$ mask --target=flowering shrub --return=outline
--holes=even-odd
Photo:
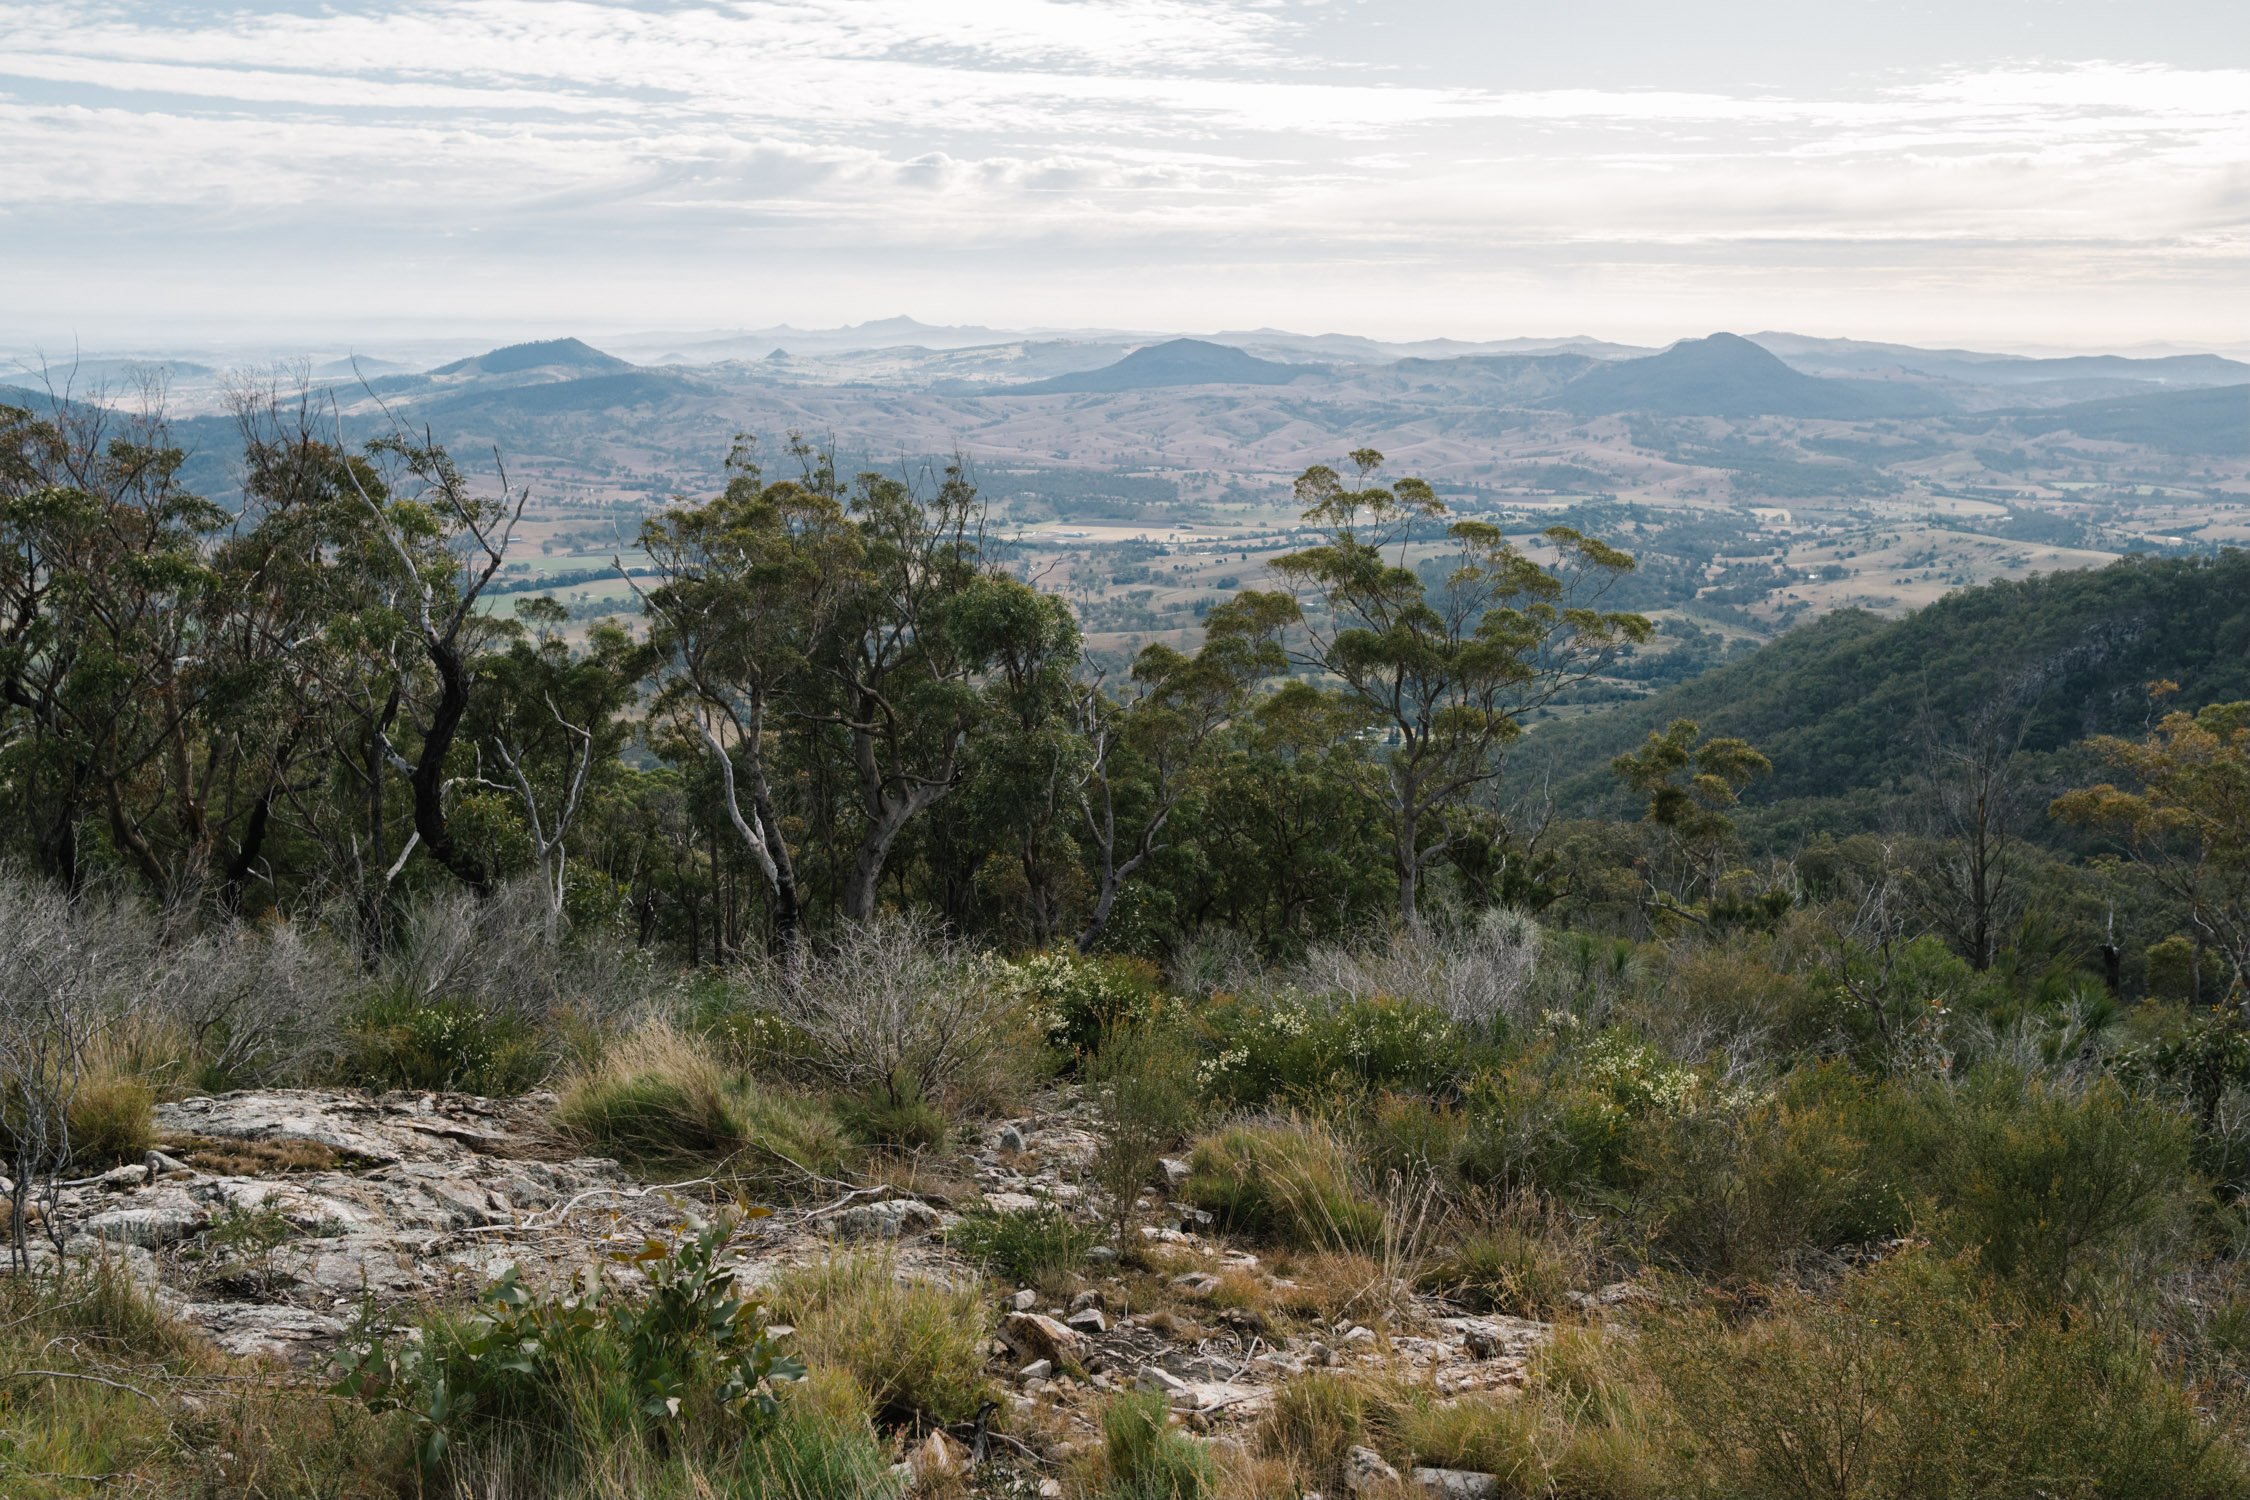
[[[1216,1053],[1198,1065],[1197,1082],[1219,1102],[1256,1107],[1278,1101],[1376,1089],[1428,1090],[1452,1079],[1461,1065],[1461,1046],[1451,1021],[1436,1009],[1385,998],[1327,1001],[1287,992],[1263,1003],[1216,1001],[1203,1018],[1219,1045]]]
[[[1066,951],[1046,951],[1018,959],[994,960],[998,981],[1031,1009],[1050,1044],[1076,1058],[1097,1049],[1105,1033],[1120,1024],[1137,1024],[1154,1018],[1162,1008],[1163,999],[1156,967],[1142,960],[1114,957],[1089,957]]]

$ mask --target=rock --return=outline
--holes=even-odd
[[[1041,1500],[1060,1500],[1064,1493],[1063,1487],[1060,1481],[1051,1478],[1042,1480],[1039,1485],[1037,1493]]]
[[[1501,1343],[1498,1330],[1492,1325],[1478,1321],[1466,1323],[1463,1329],[1465,1347],[1472,1356],[1480,1360],[1494,1358],[1501,1352]]]
[[[1158,1158],[1158,1166],[1168,1188],[1175,1188],[1185,1181],[1192,1173],[1192,1169],[1187,1161],[1171,1158]]]
[[[208,1226],[209,1216],[202,1208],[188,1203],[169,1203],[157,1206],[120,1208],[93,1215],[78,1226],[86,1233],[102,1240],[147,1248],[156,1248],[193,1237]]]
[[[837,1237],[848,1240],[873,1239],[897,1239],[932,1231],[941,1221],[936,1210],[917,1199],[903,1198],[855,1206],[837,1214],[832,1224]]]
[[[1341,1335],[1341,1343],[1351,1346],[1373,1346],[1379,1341],[1374,1331],[1364,1326],[1355,1325]]]
[[[195,1174],[193,1168],[161,1151],[152,1149],[146,1154],[145,1169],[148,1180],[153,1181],[156,1177],[179,1178],[192,1178]]]
[[[150,1174],[146,1165],[126,1165],[110,1169],[94,1179],[93,1185],[102,1191],[114,1193],[136,1191],[147,1185],[150,1179]]]
[[[1079,1292],[1073,1296],[1069,1304],[1069,1311],[1075,1313],[1091,1308],[1097,1308],[1104,1305],[1104,1296],[1099,1288],[1088,1288]]]
[[[1021,1129],[1011,1123],[1000,1130],[997,1143],[998,1149],[1004,1152],[1021,1153],[1027,1150],[1027,1141]]]
[[[1189,1383],[1158,1365],[1143,1366],[1136,1379],[1138,1389],[1163,1393],[1172,1404],[1193,1401],[1193,1392]]]
[[[1200,1272],[1191,1272],[1175,1278],[1172,1284],[1197,1296],[1207,1296],[1216,1291],[1220,1284],[1219,1278],[1208,1273]]]
[[[1008,1305],[1012,1310],[1021,1312],[1035,1309],[1038,1300],[1037,1291],[1026,1288],[1015,1291],[1008,1300]]]
[[[1054,1371],[1053,1361],[1046,1359],[1039,1359],[1023,1367],[1018,1373],[1018,1379],[1027,1383],[1044,1381],[1052,1378]]]
[[[1067,1326],[1083,1333],[1099,1335],[1107,1331],[1106,1319],[1100,1308],[1086,1307],[1070,1314],[1065,1321]]]
[[[1117,1258],[1117,1252],[1112,1246],[1098,1245],[1087,1250],[1085,1258],[1089,1264],[1105,1264],[1114,1263]]]
[[[1502,1500],[1506,1492],[1502,1481],[1495,1475],[1470,1471],[1418,1467],[1413,1472],[1414,1483],[1428,1494],[1450,1500]]]
[[[1053,1318],[1034,1312],[1015,1312],[1003,1321],[1002,1335],[1012,1347],[1034,1359],[1046,1359],[1057,1365],[1081,1364],[1088,1350],[1087,1341],[1080,1333]]]
[[[1399,1472],[1372,1449],[1362,1446],[1354,1446],[1347,1452],[1344,1468],[1345,1488],[1348,1493],[1356,1494],[1367,1493],[1382,1485],[1396,1485],[1400,1480]]]
[[[242,1303],[192,1303],[179,1308],[181,1318],[201,1328],[218,1346],[239,1357],[265,1357],[307,1362],[342,1338],[346,1328],[341,1320],[291,1306]]]
[[[938,1488],[938,1482],[961,1474],[967,1468],[968,1456],[966,1449],[952,1439],[942,1430],[934,1430],[914,1454],[911,1465],[917,1484]]]
[[[985,1207],[996,1213],[1012,1213],[1033,1211],[1040,1206],[1040,1200],[1029,1194],[1010,1191],[995,1191],[984,1194]]]

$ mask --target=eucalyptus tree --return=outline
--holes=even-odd
[[[179,478],[185,458],[156,407],[128,416],[98,404],[57,401],[47,416],[0,408],[0,697],[8,705],[4,773],[22,799],[41,865],[72,887],[83,877],[79,825],[96,817],[111,851],[177,923],[192,922],[208,896],[237,909],[249,880],[262,871],[276,794],[304,739],[286,682],[314,615],[300,581],[315,545],[313,507],[296,488],[251,483],[234,512],[188,490]]]
[[[1401,918],[1416,925],[1423,876],[1453,840],[1451,814],[1500,773],[1503,752],[1520,735],[1525,717],[1608,664],[1622,648],[1647,638],[1653,627],[1639,614],[1596,609],[1604,591],[1634,565],[1629,555],[1565,526],[1540,533],[1556,554],[1545,564],[1519,550],[1497,525],[1477,519],[1451,519],[1428,483],[1411,477],[1387,486],[1374,480],[1383,455],[1364,448],[1351,455],[1352,482],[1325,466],[1309,468],[1294,485],[1305,520],[1327,533],[1323,542],[1275,561],[1305,632],[1298,659],[1363,710],[1381,741],[1382,788]]]
[[[703,745],[717,771],[726,817],[769,890],[777,945],[786,954],[796,953],[804,905],[796,864],[779,810],[776,732],[797,727],[795,717],[816,673],[815,661],[860,561],[863,545],[826,461],[807,461],[799,478],[767,482],[749,441],[738,439],[727,460],[728,481],[722,494],[701,505],[676,505],[643,526],[640,541],[660,580],[652,591],[634,586],[650,615],[660,681],[654,713]]]
[[[1091,909],[1075,940],[1079,952],[1091,952],[1108,924],[1123,886],[1166,846],[1168,829],[1217,735],[1245,709],[1258,682],[1286,671],[1289,662],[1277,636],[1293,613],[1282,596],[1248,591],[1208,611],[1203,644],[1191,656],[1159,642],[1145,647],[1134,660],[1127,694],[1111,697],[1098,680],[1086,685],[1079,698],[1077,726],[1086,746],[1085,769],[1075,790],[1096,876]]]
[[[590,792],[616,773],[629,730],[624,718],[644,669],[643,648],[623,627],[609,621],[595,624],[583,649],[574,649],[563,633],[569,613],[549,596],[520,600],[504,647],[487,653],[481,669],[482,685],[468,728],[478,754],[478,783],[512,801],[525,827],[544,896],[545,936],[550,945],[559,939],[567,892],[571,839]]]

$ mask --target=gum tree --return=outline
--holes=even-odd
[[[1595,608],[1609,585],[1634,565],[1629,555],[1565,526],[1540,533],[1556,554],[1549,564],[1525,554],[1490,521],[1451,517],[1426,481],[1409,477],[1389,486],[1375,481],[1384,456],[1366,448],[1351,454],[1352,480],[1323,465],[1310,468],[1295,482],[1304,520],[1327,533],[1322,543],[1276,560],[1274,568],[1288,584],[1305,640],[1296,657],[1364,712],[1380,744],[1381,794],[1392,848],[1400,917],[1417,926],[1424,875],[1454,840],[1457,812],[1500,774],[1505,751],[1521,733],[1524,719],[1568,687],[1602,670],[1626,645],[1646,639],[1653,628],[1642,615]]]

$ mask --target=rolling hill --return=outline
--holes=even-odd
[[[1806,375],[1750,340],[1723,332],[1701,339],[1685,340],[1656,355],[1600,364],[1541,404],[1583,416],[1632,412],[1651,415],[1738,418],[1761,416],[1855,420],[1934,413],[1951,405],[1933,392],[1907,385]]]
[[[437,376],[494,376],[520,374],[531,370],[554,369],[573,371],[583,374],[621,372],[635,368],[630,362],[602,352],[573,337],[511,345],[444,365],[430,372]]]
[[[1139,349],[1113,364],[1007,388],[996,394],[1011,395],[1108,393],[1210,384],[1285,385],[1311,372],[1310,368],[1260,359],[1237,348],[1184,337]]]
[[[2181,683],[2181,707],[2250,698],[2250,552],[2229,551],[2212,560],[2130,558],[2107,567],[1963,589],[1911,615],[1888,621],[1860,610],[1839,611],[1787,633],[1748,657],[1632,704],[1532,730],[1517,753],[1511,776],[1529,784],[1550,776],[1559,808],[1571,814],[1630,813],[1630,801],[1609,773],[1609,760],[1676,718],[1694,719],[1706,733],[1745,737],[1770,756],[1774,773],[1745,793],[1746,825],[1867,827],[1916,764],[1916,725],[1925,714],[1954,721],[2017,688],[2031,705],[2024,749],[2052,753],[2094,733],[2131,731],[2147,715],[2146,682],[2161,677]]]
[[[2164,391],[2083,402],[2032,412],[2007,413],[2010,426],[2034,437],[2063,428],[2088,439],[2138,444],[2175,454],[2250,456],[2250,383],[2203,389]]]

